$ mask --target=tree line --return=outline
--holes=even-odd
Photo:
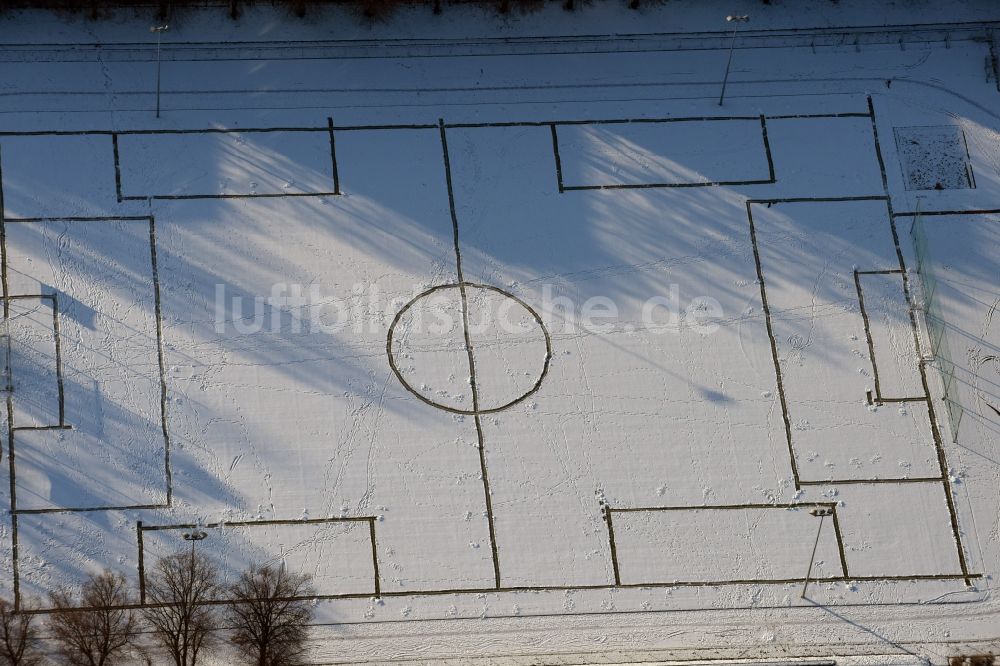
[[[213,561],[193,548],[161,558],[145,581],[146,602],[141,607],[130,593],[124,575],[108,570],[90,576],[78,589],[63,588],[49,594],[50,611],[44,614],[30,601],[17,611],[8,600],[0,599],[0,666],[42,666],[46,664],[64,664],[68,666],[115,666],[121,664],[154,664],[154,653],[165,654],[174,666],[196,666],[203,655],[228,646],[234,657],[230,663],[252,666],[297,666],[303,663],[315,593],[310,575],[289,572],[284,566],[252,565],[230,584],[223,585]]]
[[[639,9],[641,4],[654,6],[662,4],[668,0],[270,0],[267,4],[279,7],[286,7],[293,14],[301,18],[326,6],[339,6],[357,10],[366,19],[384,19],[400,8],[425,6],[430,8],[434,14],[442,14],[448,6],[475,6],[503,15],[516,12],[527,13],[539,10],[550,4],[557,4],[567,11],[573,11],[579,7],[597,2],[623,4],[631,9]],[[153,9],[157,16],[157,20],[168,20],[172,10],[184,7],[198,8],[223,6],[230,17],[236,21],[246,9],[258,3],[254,0],[226,0],[221,3],[204,0],[3,0],[0,4],[0,10],[7,8],[34,8],[83,13],[93,20],[107,18],[124,9]],[[770,4],[770,0],[761,0],[763,4]]]

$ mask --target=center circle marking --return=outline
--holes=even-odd
[[[457,414],[478,415],[500,412],[521,402],[537,391],[547,373],[552,352],[550,335],[537,311],[517,296],[495,286],[466,282],[434,286],[417,295],[396,314],[389,328],[387,339],[387,353],[390,367],[403,386],[418,399],[433,407]],[[431,298],[439,295],[445,303],[449,298],[461,308],[459,329],[453,332],[453,352],[461,354],[464,358],[471,354],[465,343],[471,336],[471,310],[483,300],[500,297],[505,301],[497,310],[520,310],[526,326],[530,326],[528,343],[538,345],[544,342],[544,359],[535,374],[534,382],[527,388],[496,406],[483,407],[483,402],[491,406],[497,397],[481,396],[482,386],[475,376],[470,377],[470,389],[476,391],[479,398],[479,408],[465,408],[444,402],[427,394],[428,387],[417,388],[407,379],[406,374],[405,360],[400,355],[406,344],[403,323],[419,308],[428,306]],[[472,359],[476,359],[476,344],[472,341],[471,348]],[[474,374],[478,373],[481,366],[473,364],[477,369]],[[464,367],[469,367],[466,359]]]

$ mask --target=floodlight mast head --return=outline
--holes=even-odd
[[[749,21],[749,15],[729,15],[725,18],[727,22],[733,22],[744,23]]]
[[[169,30],[169,24],[164,24],[157,26],[150,26],[150,32],[155,33],[160,33]]]
[[[189,533],[187,532],[182,534],[184,540],[189,541],[191,545],[190,556],[191,562],[190,567],[193,572],[195,565],[195,544],[205,539],[208,535],[205,531],[198,529]]]

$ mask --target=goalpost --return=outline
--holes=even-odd
[[[923,314],[928,335],[933,364],[941,376],[943,388],[943,398],[947,412],[953,442],[957,442],[960,425],[965,412],[959,399],[958,387],[956,379],[957,369],[948,341],[946,332],[947,324],[943,316],[938,291],[938,279],[933,266],[925,222],[920,212],[919,200],[910,231],[910,235],[914,245],[916,258],[916,268],[921,284],[921,298],[918,306]]]

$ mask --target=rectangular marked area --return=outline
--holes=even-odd
[[[63,587],[75,588],[86,581],[88,574],[110,568],[126,577],[127,590],[133,601],[138,601],[138,562],[136,524],[133,512],[115,511],[91,511],[53,514],[22,514],[16,517],[17,529],[12,546],[17,552],[19,592],[22,600],[30,600],[43,608],[50,607],[49,594]]]
[[[63,398],[57,327],[57,308],[55,295],[13,297],[7,303],[7,317],[4,322],[4,346],[0,348],[5,354],[5,373],[4,385],[11,393],[14,412],[13,421],[21,427],[50,427],[63,425]]]
[[[964,507],[950,497],[918,362],[907,281],[884,196],[858,197],[848,170],[864,165],[864,184],[881,191],[878,173],[868,183],[868,156],[820,167],[816,180],[795,175],[787,136],[773,154],[789,180],[766,185],[698,187],[755,163],[771,176],[761,121],[737,119],[756,134],[730,162],[683,156],[701,179],[670,171],[670,180],[560,194],[553,140],[582,128],[553,121],[513,125],[338,129],[335,168],[327,128],[287,133],[291,141],[316,142],[345,196],[305,196],[244,170],[240,187],[213,190],[201,181],[162,183],[144,173],[162,165],[132,163],[136,141],[164,142],[148,160],[173,160],[192,141],[226,141],[240,132],[118,134],[124,195],[177,191],[123,204],[149,217],[6,221],[7,380],[11,385],[12,559],[24,599],[79,581],[107,565],[124,572],[137,599],[164,555],[191,553],[187,532],[207,532],[193,547],[214,560],[227,582],[251,564],[282,566],[314,576],[322,622],[353,623],[804,604],[798,597],[818,533],[813,576],[820,599],[848,603],[908,601],[962,588],[963,574],[984,570],[956,548]],[[863,146],[871,139],[870,117],[858,119],[775,119],[783,130],[837,148],[821,131],[828,123]],[[853,198],[786,200],[784,193],[813,180]],[[623,132],[678,126],[729,125],[723,120],[620,124]],[[814,507],[836,510],[825,519],[809,514]],[[845,177],[828,183],[825,168]]]
[[[586,189],[660,187],[690,187],[694,186],[771,183],[774,177],[762,118],[722,118],[571,124],[555,126],[563,190]]]
[[[113,215],[118,204],[115,189],[115,172],[111,137],[106,135],[68,134],[67,135],[9,136],[0,137],[0,175],[2,179],[2,203],[5,218]]]
[[[165,465],[166,443],[164,432],[158,329],[158,298],[150,219],[100,219],[67,221],[5,221],[6,279],[14,334],[11,338],[16,505],[17,510],[145,505],[166,501]],[[54,333],[57,329],[60,357],[56,363]],[[66,429],[36,428],[64,424]],[[20,298],[43,293],[46,298]]]
[[[337,148],[346,166],[343,183],[350,196],[168,201],[158,204],[157,215],[165,351],[167,364],[176,502],[237,521],[376,515],[383,591],[412,592],[493,585],[495,578],[474,418],[447,410],[471,408],[469,361],[462,336],[460,298],[457,282],[454,238],[439,130],[357,130],[339,134]],[[458,326],[439,328],[433,299],[417,296],[437,286],[443,315]],[[371,595],[370,571],[363,591]],[[213,550],[211,538],[202,547]]]
[[[951,526],[945,488],[941,482],[853,484],[842,488],[838,496],[837,514],[843,527],[843,538],[848,569],[851,576],[938,576],[962,574],[956,540]]]
[[[162,198],[190,198],[275,196],[301,194],[331,194],[335,191],[332,145],[329,130],[317,129],[305,131],[239,131],[155,134],[124,134],[117,137],[122,197],[127,199]]]
[[[763,582],[804,578],[818,531],[820,536],[812,575],[816,579],[840,577],[844,575],[838,543],[837,527],[831,517],[824,518],[823,531],[819,530],[820,518],[808,513],[815,505],[783,506],[616,509],[611,511],[618,573],[622,585],[725,582],[730,581]]]
[[[866,322],[877,398],[890,400],[911,399],[922,400],[926,398],[921,379],[913,323],[910,314],[903,273],[894,272],[890,273],[857,273],[857,286]]]
[[[843,117],[839,118],[776,118],[767,120],[768,137],[772,152],[777,181],[768,191],[768,198],[806,197],[810,198],[883,195],[882,174],[877,153],[871,117]]]
[[[321,519],[323,520],[224,524],[201,527],[187,526],[141,526],[141,539],[144,582],[155,575],[155,563],[163,557],[187,549],[191,543],[183,539],[184,534],[200,529],[208,536],[198,545],[216,563],[222,580],[230,584],[253,563],[258,566],[287,567],[289,571],[311,574],[318,596],[356,595],[375,595],[378,591],[372,539],[372,519]]]
[[[885,201],[877,200],[752,203],[749,207],[754,242],[771,335],[787,433],[800,480],[862,480],[936,476],[940,474],[927,405],[891,405],[880,407],[868,404],[866,395],[876,387],[853,270],[900,270]]]
[[[524,401],[481,419],[504,585],[600,585],[614,582],[608,535],[599,500],[615,506],[743,504],[790,473],[766,332],[742,197],[714,188],[656,188],[590,192],[560,197],[553,177],[549,127],[448,129],[465,279],[504,287],[538,312],[551,336],[551,360],[539,385]],[[486,405],[517,381],[527,391],[543,366],[545,349],[519,343],[514,333],[529,319],[511,307],[501,321],[512,333],[473,340],[479,401]],[[478,321],[480,301],[470,296],[470,318]]]

